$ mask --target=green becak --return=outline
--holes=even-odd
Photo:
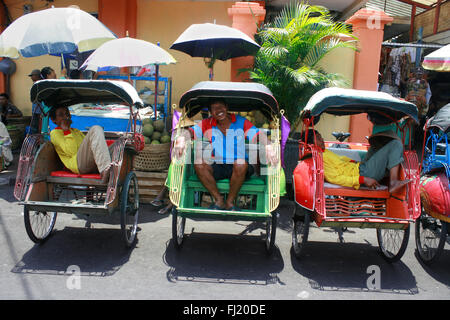
[[[149,137],[151,137],[154,131],[154,127],[150,124],[145,124],[143,128],[143,135]]]

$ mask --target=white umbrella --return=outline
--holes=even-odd
[[[126,37],[124,38],[116,39],[105,43],[98,48],[89,56],[81,67],[81,69],[85,68],[88,70],[98,71],[98,68],[107,67],[126,67],[143,66],[151,64],[158,65],[166,65],[176,63],[176,60],[166,51],[160,47],[152,43],[142,40]]]
[[[429,70],[446,72],[450,71],[450,44],[449,44],[431,53],[424,57],[424,60],[422,64],[425,69]]]
[[[84,69],[96,71],[100,68],[105,67],[134,67],[150,65],[166,65],[176,63],[176,60],[166,51],[157,45],[147,41],[126,37],[124,38],[116,39],[105,43],[95,50],[86,60],[80,68],[80,69]],[[158,68],[156,68],[155,83],[155,95],[154,116],[157,117],[157,102],[158,80]]]
[[[211,59],[208,65],[210,69],[210,80],[213,80],[213,68],[214,62],[218,59],[224,61],[232,58],[252,55],[256,54],[260,47],[254,40],[240,30],[228,26],[208,23],[201,24],[193,24],[184,31],[172,45],[170,48],[176,50],[186,53],[193,57],[201,57]]]
[[[54,54],[59,55],[65,53],[73,53],[77,48],[79,52],[83,52],[96,49],[105,42],[117,38],[112,32],[98,20],[90,14],[79,9],[70,8],[51,8],[31,13],[24,15],[17,19],[4,30],[0,36],[0,56],[14,58],[19,58],[19,53],[24,57],[33,57],[48,54]]]

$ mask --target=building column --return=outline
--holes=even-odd
[[[0,33],[4,31],[6,29],[7,25],[7,21],[6,12],[3,6],[0,5]],[[6,76],[1,71],[0,73],[0,93],[3,92],[7,92]],[[4,58],[0,58],[0,62],[2,59]],[[7,93],[10,94],[10,92]]]
[[[382,11],[367,9],[361,9],[345,22],[353,26],[353,34],[359,39],[358,50],[355,55],[353,86],[354,89],[377,91],[380,58],[385,24],[391,23],[394,19]],[[367,114],[365,114],[351,116],[349,130],[351,134],[349,141],[352,142],[365,141],[365,136],[370,136],[372,131],[373,124],[367,120]]]
[[[135,38],[137,33],[137,0],[98,0],[98,19],[106,26],[119,38],[125,37],[128,31],[129,37]]]
[[[237,29],[243,32],[253,39],[259,25],[264,21],[266,10],[257,2],[236,2],[232,7],[228,9],[228,14],[232,19],[232,27]],[[244,81],[248,79],[248,73],[242,73],[238,75],[238,69],[251,68],[254,63],[254,56],[248,56],[244,57],[233,58],[231,61],[231,81]]]

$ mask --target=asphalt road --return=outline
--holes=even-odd
[[[69,300],[88,299],[127,299],[248,300],[261,300],[373,299],[377,300],[450,299],[450,255],[448,244],[439,262],[431,267],[423,265],[416,256],[413,224],[407,250],[401,261],[391,264],[385,262],[378,250],[375,229],[350,229],[344,233],[345,243],[339,243],[336,231],[329,228],[317,228],[313,222],[305,258],[300,262],[291,254],[291,237],[293,204],[286,199],[281,202],[275,250],[270,257],[266,254],[262,237],[265,228],[261,223],[202,221],[187,220],[186,230],[187,236],[180,252],[176,250],[171,241],[171,215],[160,216],[150,205],[141,205],[137,246],[127,250],[122,242],[118,217],[95,219],[90,228],[85,227],[86,221],[74,215],[59,213],[52,237],[42,245],[35,245],[27,236],[23,220],[23,209],[13,197],[13,185],[0,185],[0,300],[57,299]],[[14,168],[0,173],[0,178],[7,179],[15,176]]]

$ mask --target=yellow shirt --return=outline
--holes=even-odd
[[[80,130],[73,128],[67,131],[63,131],[60,127],[56,127],[55,129],[51,131],[50,136],[51,141],[54,146],[56,151],[66,168],[75,173],[79,173],[78,169],[77,160],[77,152],[85,136]]]
[[[359,163],[355,162],[351,159],[345,156],[340,156],[326,149],[323,153],[324,175],[325,179],[327,182],[347,187],[352,187],[359,190],[360,184]]]

